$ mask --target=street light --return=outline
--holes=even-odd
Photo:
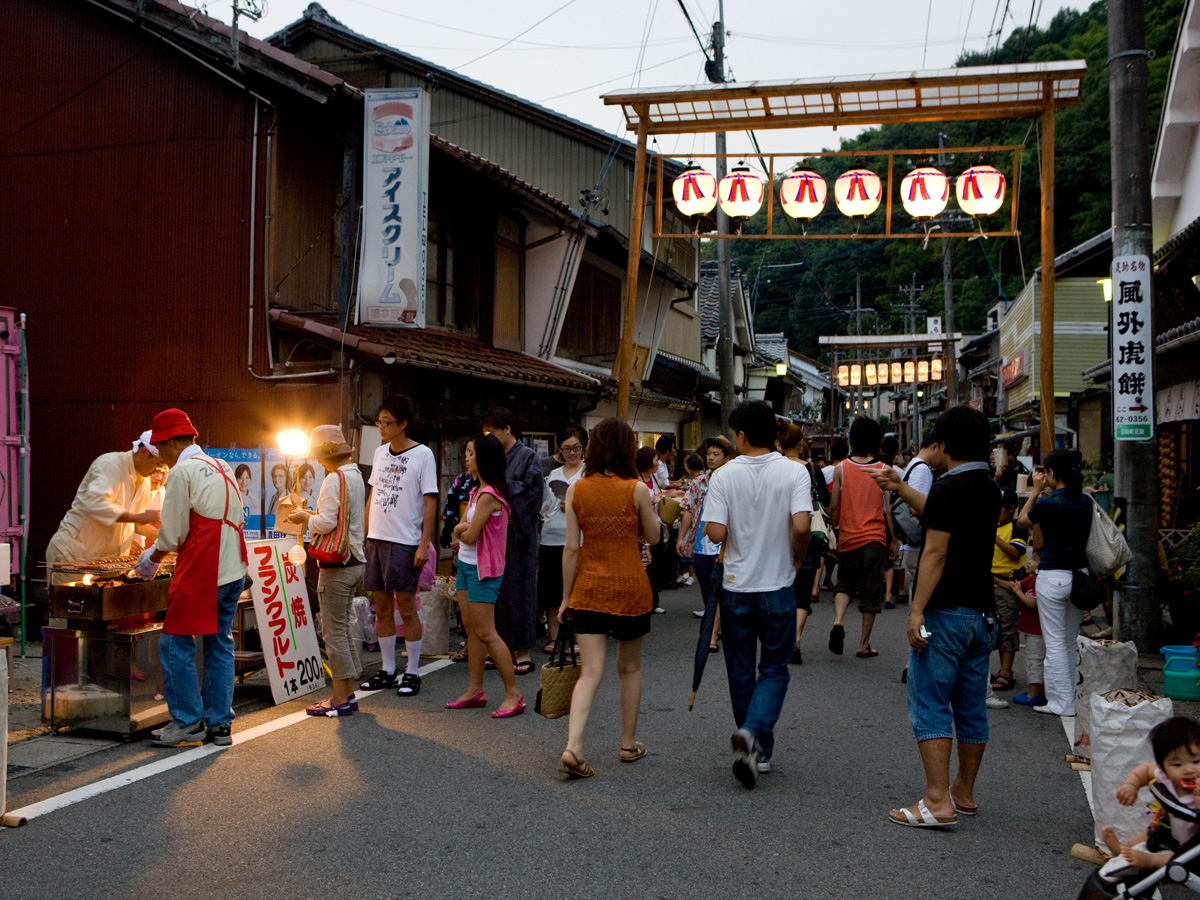
[[[775,365],[775,371],[777,376],[786,376],[788,372],[788,364],[780,362]]]

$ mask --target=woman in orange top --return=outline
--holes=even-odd
[[[617,661],[622,719],[621,762],[632,762],[645,756],[648,750],[635,738],[642,690],[640,663],[642,640],[649,631],[653,602],[650,582],[641,563],[639,539],[652,546],[660,540],[660,527],[647,486],[638,480],[635,464],[636,443],[629,425],[611,417],[598,424],[590,433],[585,470],[587,474],[569,488],[565,500],[567,518],[563,565],[563,597],[558,616],[561,623],[570,615],[580,649],[582,673],[572,695],[567,746],[561,756],[562,771],[572,777],[589,777],[595,773],[583,758],[582,741],[593,701],[603,677],[608,635],[618,640]]]

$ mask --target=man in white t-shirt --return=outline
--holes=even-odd
[[[439,494],[435,459],[430,449],[408,438],[407,429],[414,416],[413,403],[406,397],[385,398],[376,420],[382,442],[374,454],[366,516],[364,589],[373,593],[379,642],[382,656],[381,669],[361,686],[367,691],[396,686],[399,696],[415,696],[422,687],[419,673],[422,626],[414,604],[420,574],[431,554]],[[398,609],[404,624],[408,659],[404,678],[397,679],[395,654],[397,639],[393,609]]]
[[[776,432],[775,413],[766,402],[743,402],[730,413],[729,422],[740,455],[713,473],[705,501],[705,535],[725,548],[719,596],[724,649],[732,705],[737,728],[732,737],[734,775],[747,788],[754,787],[758,773],[770,772],[774,743],[773,729],[785,698],[790,675],[788,669],[795,647],[796,607],[791,585],[807,551],[812,507],[810,479],[807,470],[773,451]]]
[[[928,494],[934,480],[934,471],[940,464],[940,454],[938,442],[934,433],[931,429],[927,434],[918,455],[914,456],[902,473],[902,480],[908,483],[914,491],[924,496]],[[901,558],[906,576],[906,583],[910,594],[915,593],[915,580],[922,547],[920,543],[914,544],[901,540]],[[895,598],[897,603],[903,604],[908,602],[908,596],[899,595]]]

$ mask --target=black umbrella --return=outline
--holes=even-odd
[[[697,692],[709,657],[718,605],[718,589],[722,581],[722,565],[718,562],[714,567],[708,590],[704,614],[701,620],[699,638],[695,656],[691,699],[689,703],[689,712],[693,709]]]

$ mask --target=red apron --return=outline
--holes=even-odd
[[[204,460],[209,465],[216,469],[226,482],[226,504],[223,519],[203,517],[194,510],[190,511],[188,536],[179,549],[168,595],[169,601],[162,632],[174,635],[199,635],[214,634],[218,631],[217,594],[221,530],[225,525],[238,531],[242,561],[248,564],[248,555],[241,525],[229,522],[230,488],[240,491],[220,465]]]

